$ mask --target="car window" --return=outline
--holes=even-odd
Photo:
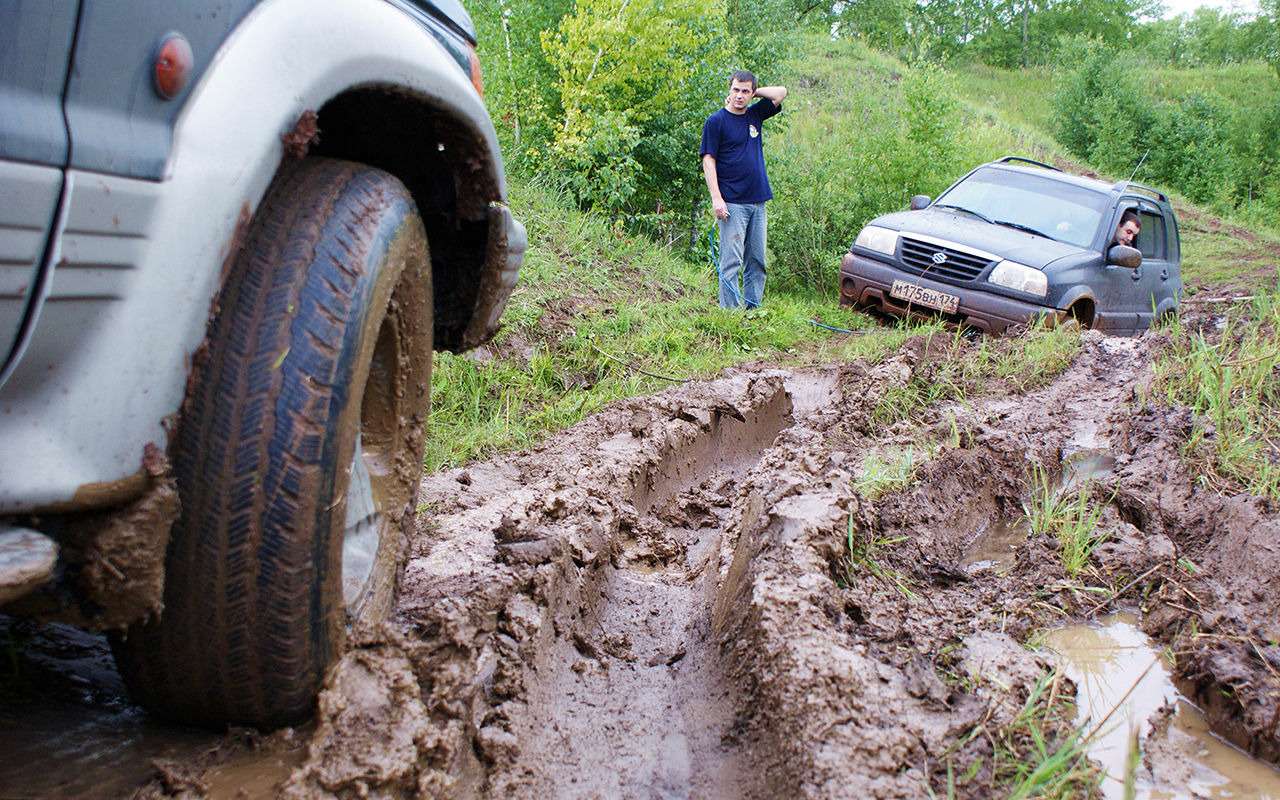
[[[993,220],[1014,222],[1038,230],[1055,239],[1082,247],[1090,247],[1107,206],[1108,196],[1100,192],[1051,178],[1008,170],[983,167],[977,170],[939,198],[938,203],[959,206],[975,211]]]
[[[1141,228],[1135,244],[1145,258],[1165,258],[1166,243],[1167,239],[1163,216],[1142,208],[1138,210],[1141,223]]]

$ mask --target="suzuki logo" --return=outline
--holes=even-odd
[[[947,253],[940,251],[933,254],[932,259],[933,263],[939,265],[943,264],[947,259]]]

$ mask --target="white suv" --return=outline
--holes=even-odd
[[[407,531],[412,529],[428,406],[432,351],[469,349],[491,337],[516,278],[526,236],[506,207],[502,161],[484,104],[472,22],[456,0],[231,0],[217,4],[146,0],[17,0],[0,8],[0,598],[4,611],[111,631],[119,666],[136,699],[166,716],[202,724],[276,726],[307,716],[326,669],[354,630],[389,611]]]

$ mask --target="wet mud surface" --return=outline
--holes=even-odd
[[[1143,400],[1159,335],[1117,340],[1086,332],[1073,365],[1046,387],[1021,395],[1000,387],[886,425],[881,412],[897,388],[934,380],[947,351],[940,340],[911,339],[888,360],[798,371],[748,369],[614,405],[533,450],[425,477],[416,535],[391,620],[352,648],[330,673],[313,728],[264,738],[245,733],[203,738],[185,753],[145,755],[134,783],[109,796],[201,796],[218,792],[213,780],[244,767],[285,797],[561,797],[716,798],[945,796],[948,774],[963,774],[958,797],[997,797],[1004,785],[995,746],[1035,691],[1072,698],[1076,688],[1053,649],[1028,647],[1047,631],[1128,609],[1155,649],[1174,654],[1169,679],[1219,738],[1252,755],[1264,771],[1280,759],[1280,511],[1257,497],[1224,495],[1195,483],[1180,452],[1191,420]],[[1106,535],[1083,574],[1065,574],[1053,539],[1023,522],[1035,468],[1050,476],[1057,492],[1086,493],[1102,506],[1098,530]],[[856,489],[868,459],[908,448],[922,454],[909,482],[870,500]],[[1144,766],[1157,780],[1185,760],[1156,732]],[[0,795],[38,796],[30,767],[0,769]],[[1070,710],[1045,720],[1047,734],[1064,736],[1079,723]],[[134,713],[119,694],[87,706]],[[14,717],[3,737],[17,737],[26,723]]]

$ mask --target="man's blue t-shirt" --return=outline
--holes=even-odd
[[[726,203],[745,204],[761,203],[773,198],[767,177],[763,152],[762,122],[777,113],[782,109],[766,97],[744,110],[744,114],[734,114],[723,108],[711,115],[704,124],[700,156],[711,155],[715,159],[718,182],[721,194]]]

